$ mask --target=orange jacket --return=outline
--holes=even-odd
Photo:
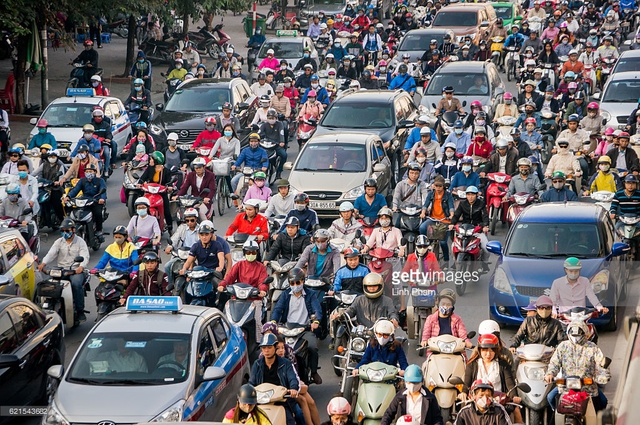
[[[267,219],[263,216],[259,214],[256,215],[251,222],[247,218],[246,213],[239,213],[227,230],[226,236],[230,236],[235,232],[258,236],[258,235],[262,235],[265,240],[269,237],[269,225]]]

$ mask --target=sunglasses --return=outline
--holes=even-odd
[[[540,310],[551,310],[552,308],[552,306],[537,306],[537,309]]]
[[[195,222],[198,220],[194,219],[186,219],[185,222]]]
[[[15,154],[11,154],[13,155],[10,155],[10,157],[15,157],[13,158],[20,157],[20,155]]]
[[[443,187],[443,185],[441,184],[434,184],[434,187]]]
[[[304,282],[302,281],[291,281],[290,284],[290,286],[296,286],[303,285]]]
[[[380,333],[376,332],[376,336],[386,338],[390,337],[390,334],[386,333]]]
[[[564,182],[564,180],[552,180],[552,183],[560,183]]]

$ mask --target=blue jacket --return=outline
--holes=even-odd
[[[444,144],[451,142],[456,145],[456,153],[466,155],[467,150],[471,143],[471,137],[468,133],[463,131],[460,135],[455,134],[455,132],[450,133],[445,140]]]
[[[152,77],[152,66],[150,61],[145,58],[144,62],[141,63],[136,59],[135,63],[133,64],[129,75],[135,78],[142,78],[145,76]]]
[[[316,99],[325,106],[325,107],[329,105],[330,101],[330,99],[327,90],[323,87],[319,87],[319,88],[315,90],[317,95]],[[301,105],[305,103],[307,99],[309,91],[313,88],[310,87],[308,88],[307,88],[301,99],[300,103]]]
[[[57,142],[53,134],[47,132],[43,134],[35,134],[32,138],[29,144],[27,149],[32,149],[36,147],[40,147],[44,144],[48,144],[52,146],[53,149],[57,149]]]
[[[466,187],[473,186],[480,187],[480,180],[479,176],[475,171],[471,171],[468,177],[462,171],[458,171],[454,176],[451,182],[450,188],[454,188],[463,186]]]
[[[512,34],[507,37],[504,43],[504,47],[514,46],[518,48],[519,49],[525,41],[525,37],[521,34],[519,33],[515,33],[517,34]]]
[[[250,167],[256,169],[264,167],[264,168],[268,167],[269,162],[268,157],[266,150],[261,147],[254,149],[247,147],[241,151],[239,156],[234,165],[238,167],[244,163],[245,166]]]
[[[364,293],[363,288],[362,281],[364,277],[371,272],[367,267],[359,263],[356,268],[352,269],[345,265],[338,270],[335,275],[333,285],[333,291],[337,292],[342,290],[343,282],[347,291],[348,290]]]
[[[277,323],[288,323],[289,308],[290,300],[292,296],[291,289],[289,289],[283,292],[274,308],[271,316],[271,320]],[[318,321],[322,320],[322,309],[316,295],[313,291],[307,291],[303,289],[303,295],[307,311],[309,318],[315,314]]]
[[[91,198],[97,195],[102,190],[102,194],[96,199],[104,199],[106,202],[107,196],[107,188],[104,179],[95,176],[91,182],[85,177],[82,177],[78,182],[71,190],[68,194],[69,197],[72,198],[76,197],[81,190],[83,192],[83,196]]]
[[[343,47],[337,48],[333,46],[328,50],[327,54],[332,53],[336,62],[340,62],[347,54],[347,50]]]
[[[389,90],[402,89],[412,94],[416,92],[416,86],[414,78],[408,74],[398,74],[391,82],[389,86]]]
[[[514,125],[515,128],[520,128],[526,131],[526,130],[523,125],[526,118],[527,118],[526,113],[521,113],[518,118],[515,124]],[[536,126],[537,128],[541,127],[541,120],[540,115],[538,112],[534,112],[533,116],[536,120]]]
[[[459,171],[459,160],[454,157],[454,161],[455,165],[447,165],[446,163],[447,161],[443,162],[442,159],[437,161],[434,166],[436,172],[442,176],[446,179],[452,180],[453,176]]]
[[[543,193],[540,198],[542,202],[559,202],[578,201],[578,197],[573,191],[569,190],[565,187],[559,190],[552,188]]]
[[[367,346],[363,357],[357,366],[358,368],[373,362],[381,362],[390,365],[395,366],[399,365],[401,370],[405,370],[408,366],[406,355],[401,345],[400,345],[393,351],[390,350],[391,342],[382,347],[376,343],[374,347],[370,342]]]
[[[300,229],[304,231],[309,234],[313,234],[313,227],[319,223],[318,217],[316,212],[313,209],[307,208],[301,212],[296,209],[292,209],[287,215],[281,227],[278,232],[283,232],[286,226],[284,225],[289,217],[295,217],[299,219],[300,225]]]
[[[442,208],[444,215],[448,218],[450,214],[454,209],[454,205],[452,193],[445,191],[442,200]],[[423,209],[433,209],[434,195],[434,191],[429,191],[426,196],[425,201],[423,205]]]
[[[114,242],[108,246],[100,260],[94,268],[99,269],[103,269],[108,265],[117,270],[129,273],[138,270],[138,266],[133,264],[138,258],[138,254],[134,245],[128,241],[124,243],[121,250],[119,245]]]
[[[411,131],[406,141],[404,146],[404,150],[411,150],[415,144],[421,140],[420,128],[416,127],[411,130]],[[431,139],[437,142],[438,140],[435,131],[431,128]]]
[[[282,385],[288,389],[300,390],[299,382],[292,363],[287,359],[278,356],[278,376]],[[252,366],[248,383],[254,386],[261,385],[264,381],[264,370],[266,366],[264,357],[257,360]]]
[[[92,154],[99,160],[100,158],[101,142],[94,136],[91,141],[87,142],[85,138],[81,138],[76,145],[76,146],[71,154],[71,158],[75,158],[77,156],[78,150],[81,145],[85,145],[89,147],[89,153]]]

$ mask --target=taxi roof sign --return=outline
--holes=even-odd
[[[296,30],[277,30],[276,33],[276,37],[298,37],[298,31]]]
[[[67,88],[66,92],[66,96],[70,97],[74,96],[83,97],[91,97],[95,96],[95,92],[93,88]]]
[[[144,311],[162,311],[177,312],[182,309],[182,302],[180,297],[176,296],[131,296],[127,298],[126,310],[131,312]]]

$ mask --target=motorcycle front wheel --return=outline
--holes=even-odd
[[[500,215],[500,208],[497,208],[491,205],[490,210],[490,234],[493,235],[495,234],[495,231],[499,215]]]
[[[464,254],[462,253],[457,256],[456,262],[456,271],[461,272],[472,272],[472,267],[474,262],[469,254]],[[464,295],[466,288],[467,283],[466,280],[462,279],[462,284],[456,284],[456,293],[460,296]]]

